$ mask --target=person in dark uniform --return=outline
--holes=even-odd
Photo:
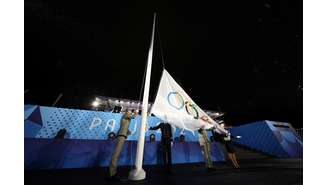
[[[172,133],[170,124],[166,123],[160,123],[160,124],[154,127],[150,127],[149,130],[155,130],[160,129],[161,131],[161,141],[162,153],[164,165],[165,166],[168,173],[172,172],[171,171],[172,164],[171,153],[171,142],[173,141],[172,138]]]
[[[237,161],[235,151],[234,144],[233,146],[232,139],[237,137],[232,136],[230,132],[224,133],[222,133],[217,127],[219,126],[215,126],[212,132],[216,141],[219,141],[224,145],[227,152],[228,157],[232,162],[235,168],[240,168],[240,167]],[[219,124],[222,129],[225,126],[223,122]]]

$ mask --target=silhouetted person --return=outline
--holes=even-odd
[[[153,142],[155,142],[156,138],[155,134],[150,134],[149,138],[150,136],[150,141]]]
[[[55,137],[53,138],[56,139],[64,139],[65,133],[66,135],[66,129],[60,129],[57,133]]]
[[[172,163],[171,152],[171,142],[173,141],[172,138],[172,133],[170,124],[166,123],[160,123],[160,124],[154,127],[150,127],[149,130],[155,130],[160,129],[161,131],[161,144],[163,160],[164,165],[166,168],[167,172],[171,172]]]
[[[184,135],[180,135],[179,138],[180,143],[181,142],[185,142],[185,136]]]
[[[107,141],[108,140],[114,140],[116,136],[114,132],[110,132],[108,135]]]

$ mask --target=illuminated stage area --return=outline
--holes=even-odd
[[[253,185],[262,184],[302,184],[302,168],[303,142],[290,124],[265,120],[230,128],[231,134],[243,136],[241,139],[235,140],[237,157],[242,169],[234,169],[230,161],[226,160],[226,151],[220,142],[211,142],[211,156],[218,170],[211,172],[205,171],[204,160],[198,141],[198,133],[182,130],[178,128],[172,128],[174,140],[172,147],[173,174],[167,175],[161,166],[162,162],[159,145],[161,132],[148,130],[149,126],[155,126],[161,122],[159,118],[152,116],[148,118],[143,166],[147,173],[147,178],[142,181],[126,181],[128,173],[134,165],[137,141],[137,132],[139,128],[140,116],[131,121],[130,128],[131,132],[124,146],[118,162],[119,170],[118,174],[121,178],[121,182],[108,182],[104,179],[108,174],[108,167],[111,155],[116,142],[114,138],[109,137],[111,133],[117,133],[122,113],[117,113],[49,107],[34,105],[24,105],[24,130],[25,134],[24,145],[25,184],[41,185],[46,184],[79,184],[83,185],[94,184],[157,184],[161,185],[174,184],[186,184],[190,185],[203,184],[213,184],[213,182],[219,182],[223,184],[242,184],[246,182]],[[66,129],[65,134],[59,135],[61,129]],[[151,134],[156,138],[150,141]],[[180,140],[182,135],[186,136],[184,140]],[[212,134],[209,130],[208,134],[210,138]]]
[[[24,121],[25,143],[24,154],[25,158],[24,163],[25,169],[52,169],[75,168],[103,167],[108,165],[116,140],[107,137],[111,133],[116,133],[119,128],[119,124],[122,113],[115,113],[48,107],[33,105],[24,105]],[[243,136],[242,138],[234,141],[235,143],[242,146],[274,157],[283,158],[302,158],[303,154],[303,143],[291,125],[287,123],[268,121],[260,121],[228,129],[234,134]],[[198,132],[185,131],[178,128],[173,128],[173,136],[175,140],[172,146],[172,159],[173,164],[182,164],[203,162],[203,156],[198,141]],[[132,120],[130,125],[131,135],[129,135],[121,153],[118,166],[128,166],[134,163],[137,140],[137,131],[139,128],[141,119],[139,115],[136,119]],[[161,135],[161,131],[152,131],[147,129],[146,134],[146,140],[144,158],[144,165],[156,165],[161,163],[159,143]],[[224,147],[219,142],[211,142],[211,156],[213,161],[225,161],[225,154]],[[155,126],[162,121],[154,116],[148,116],[148,126]],[[54,139],[62,128],[68,130],[62,137],[62,139]],[[155,140],[150,142],[150,135],[155,136]],[[181,134],[185,139],[181,142]],[[212,132],[208,132],[209,138]]]

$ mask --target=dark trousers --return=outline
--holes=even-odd
[[[172,171],[171,170],[172,165],[171,150],[171,142],[169,141],[163,141],[162,143],[161,141],[162,152],[163,164],[167,171],[168,172]]]

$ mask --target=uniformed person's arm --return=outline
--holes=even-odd
[[[160,124],[154,127],[150,127],[149,130],[156,130],[161,128],[162,124],[161,122]]]
[[[130,115],[130,119],[134,119],[138,114],[139,113],[135,110],[133,113],[134,114],[130,113],[132,114],[128,114]],[[131,135],[131,132],[128,128],[127,133],[127,135]]]
[[[213,127],[205,129],[207,131],[211,131],[215,129],[216,128]]]
[[[213,127],[206,129],[207,131],[211,131],[215,129],[214,125]]]
[[[132,115],[131,113],[131,119],[133,119],[138,115],[138,111],[136,109],[133,113]]]

